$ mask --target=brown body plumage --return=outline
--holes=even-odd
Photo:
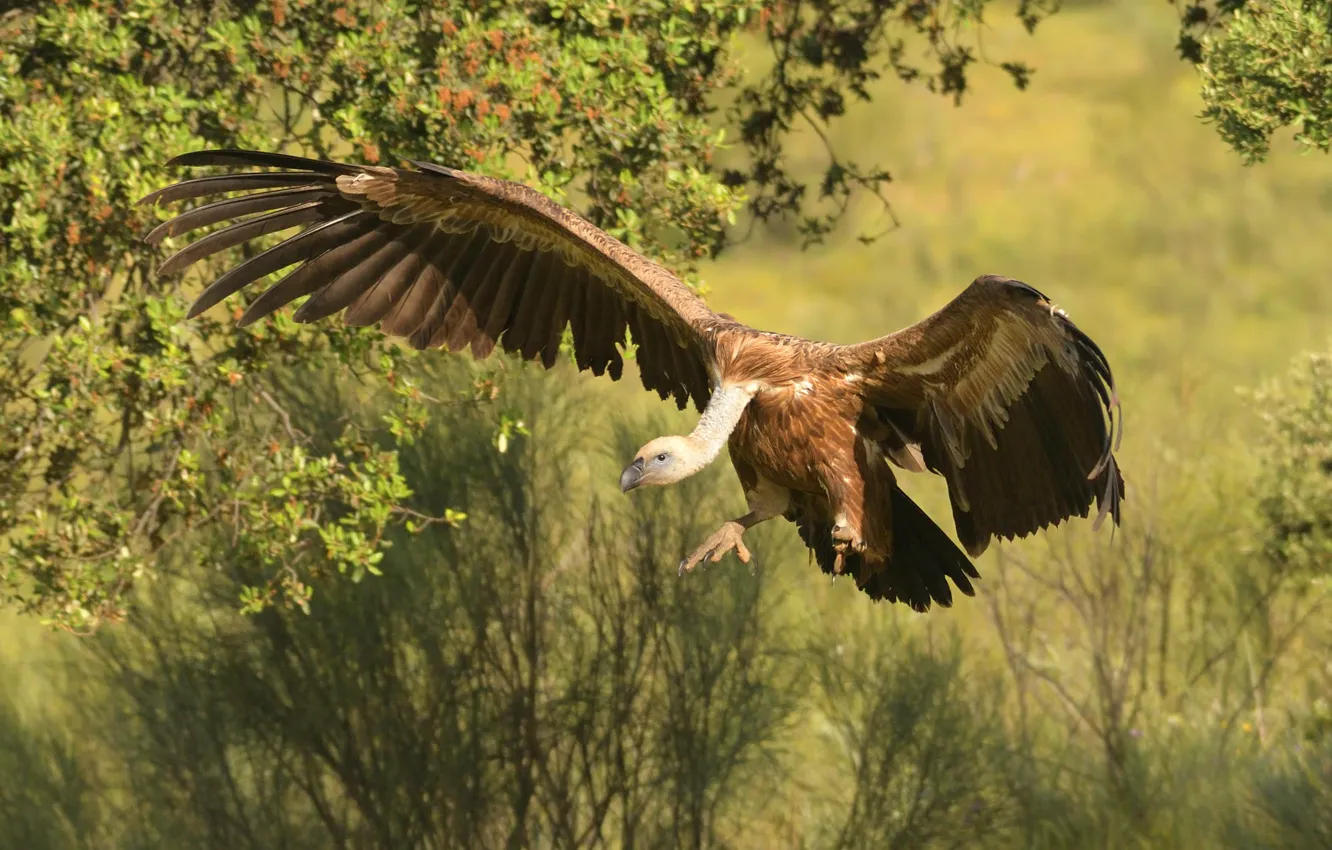
[[[947,480],[958,538],[977,557],[994,537],[1024,536],[1074,515],[1086,516],[1093,501],[1117,523],[1124,484],[1111,450],[1117,405],[1109,366],[1099,348],[1040,292],[1017,281],[985,275],[931,317],[894,334],[857,345],[840,346],[758,331],[711,310],[675,276],[526,186],[420,163],[415,170],[350,165],[245,151],[213,151],[184,155],[173,164],[271,166],[284,170],[230,174],[185,181],[150,195],[144,202],[172,201],[240,191],[246,193],[193,209],[153,230],[147,241],[238,218],[186,247],[163,264],[162,275],[265,234],[302,225],[303,231],[223,274],[196,300],[191,317],[271,272],[297,268],[251,302],[240,322],[244,326],[307,294],[294,318],[309,322],[341,312],[350,325],[375,325],[419,348],[440,346],[485,358],[497,346],[551,367],[569,327],[577,366],[619,379],[626,331],[634,343],[640,379],[646,388],[704,411],[697,428],[688,436],[659,438],[646,445],[621,476],[621,488],[673,483],[700,470],[726,445],[750,506],[747,515],[728,522],[681,564],[683,570],[733,549],[746,561],[743,530],[778,515],[791,520],[825,572],[849,574],[872,598],[906,602],[918,610],[952,602],[948,579],[969,596],[977,573],[967,557],[899,488],[892,468],[939,473]]]

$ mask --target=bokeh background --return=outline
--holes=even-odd
[[[1301,476],[1331,468],[1332,369],[1325,352],[1332,332],[1332,161],[1278,134],[1267,161],[1247,167],[1203,120],[1198,71],[1176,55],[1181,20],[1172,4],[1070,1],[1030,35],[1013,15],[992,13],[982,44],[994,56],[1019,56],[1036,70],[1026,91],[994,67],[974,70],[963,102],[883,79],[826,131],[839,156],[892,171],[883,191],[899,224],[869,245],[855,238],[891,224],[875,198],[856,194],[840,227],[808,250],[791,223],[734,224],[735,245],[697,266],[711,305],[758,327],[844,343],[880,335],[933,312],[981,272],[1011,275],[1046,291],[1109,355],[1124,408],[1125,525],[1113,533],[1080,522],[985,554],[977,596],[925,615],[871,603],[848,582],[832,584],[813,567],[788,526],[760,530],[753,571],[730,560],[680,581],[672,564],[742,501],[725,465],[675,491],[626,500],[610,486],[624,456],[649,436],[691,424],[629,381],[614,385],[562,366],[553,373],[428,354],[409,363],[418,385],[445,400],[399,462],[419,512],[467,514],[414,535],[395,528],[378,577],[315,577],[308,612],[288,603],[242,614],[243,589],[270,581],[264,561],[189,535],[163,543],[122,618],[82,638],[14,605],[0,612],[0,846],[11,847],[1301,847],[1332,846],[1332,637],[1327,608],[1328,486]],[[398,408],[378,382],[299,362],[267,377],[314,446],[333,445],[349,409],[370,423]],[[824,141],[797,127],[786,148],[793,173],[816,175],[827,163]],[[950,529],[943,481],[912,476],[904,487]],[[501,413],[467,395],[498,369],[504,389]],[[766,49],[752,40],[739,53],[760,74]],[[149,186],[167,175],[142,164]]]

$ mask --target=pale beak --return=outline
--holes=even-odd
[[[625,494],[639,485],[643,476],[644,470],[644,461],[641,459],[637,459],[624,469],[620,477],[620,488]]]

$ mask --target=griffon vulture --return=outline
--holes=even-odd
[[[238,324],[247,325],[306,295],[294,319],[306,323],[341,312],[350,326],[375,325],[419,349],[442,347],[484,358],[497,346],[552,367],[568,325],[578,369],[620,378],[628,329],[643,386],[703,412],[692,434],[656,438],[641,448],[619,478],[622,491],[676,483],[710,464],[727,447],[749,511],[725,523],[680,564],[681,573],[733,550],[747,563],[743,531],[779,515],[791,521],[825,573],[849,573],[870,598],[904,602],[917,610],[952,603],[949,579],[968,596],[979,573],[949,537],[898,487],[893,468],[941,474],[947,483],[958,538],[971,556],[980,556],[993,537],[1023,537],[1098,505],[1097,527],[1107,514],[1118,524],[1124,483],[1112,452],[1118,402],[1108,361],[1096,344],[1035,288],[1009,278],[982,276],[935,314],[896,333],[847,347],[761,331],[714,312],[678,278],[567,209],[523,185],[420,162],[407,169],[346,164],[251,151],[221,150],[185,154],[169,165],[275,168],[185,180],[148,195],[141,204],[241,193],[191,209],[147,234],[147,243],[233,219],[166,259],[158,274],[174,274],[207,257],[273,232],[299,227],[301,231],[229,270],[205,289],[189,311],[192,318],[253,282],[290,266],[296,268],[252,301]]]

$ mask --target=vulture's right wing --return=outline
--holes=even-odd
[[[571,325],[578,368],[619,378],[623,363],[617,346],[630,330],[643,385],[684,407],[690,397],[701,411],[710,396],[711,337],[715,329],[734,323],[717,316],[678,278],[540,193],[519,184],[418,162],[415,170],[344,164],[261,152],[222,150],[190,153],[171,160],[170,165],[266,166],[283,170],[233,173],[186,180],[148,195],[141,203],[168,202],[238,192],[245,193],[197,207],[157,227],[145,238],[149,243],[221,222],[236,221],[191,243],[163,263],[158,274],[174,274],[202,259],[265,235],[296,227],[305,229],[223,274],[203,291],[189,313],[194,316],[253,282],[293,265],[295,269],[252,301],[239,323],[244,326],[308,294],[293,318],[306,323],[343,311],[347,324],[374,325],[419,349],[441,346],[457,351],[470,346],[474,356],[487,357],[495,346],[553,366],[566,325]]]

